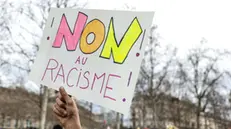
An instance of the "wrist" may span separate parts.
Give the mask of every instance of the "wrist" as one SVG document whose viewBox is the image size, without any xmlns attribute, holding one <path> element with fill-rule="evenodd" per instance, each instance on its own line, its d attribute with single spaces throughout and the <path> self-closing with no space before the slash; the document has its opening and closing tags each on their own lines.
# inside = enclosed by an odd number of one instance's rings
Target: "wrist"
<svg viewBox="0 0 231 129">
<path fill-rule="evenodd" d="M 72 123 L 64 125 L 64 129 L 82 129 L 81 125 L 76 122 L 74 123 Z"/>
</svg>

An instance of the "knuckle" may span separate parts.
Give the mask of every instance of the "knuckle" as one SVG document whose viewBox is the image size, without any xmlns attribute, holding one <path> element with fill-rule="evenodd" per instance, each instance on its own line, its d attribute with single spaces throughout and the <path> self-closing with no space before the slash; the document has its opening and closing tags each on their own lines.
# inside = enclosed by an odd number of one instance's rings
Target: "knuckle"
<svg viewBox="0 0 231 129">
<path fill-rule="evenodd" d="M 56 98 L 56 103 L 59 105 L 63 104 L 62 103 L 60 99 L 58 98 Z"/>
<path fill-rule="evenodd" d="M 56 102 L 54 105 L 54 106 L 56 109 L 58 105 L 57 104 Z"/>
<path fill-rule="evenodd" d="M 57 104 L 56 103 L 54 106 L 54 110 L 56 110 L 57 112 L 58 108 Z"/>
<path fill-rule="evenodd" d="M 65 104 L 58 98 L 57 97 L 56 103 L 61 107 L 65 108 Z"/>
<path fill-rule="evenodd" d="M 54 112 L 55 110 L 55 106 L 54 104 L 52 108 L 53 110 Z"/>
<path fill-rule="evenodd" d="M 53 111 L 56 113 L 58 113 L 58 108 L 57 110 L 56 106 L 53 106 Z"/>
<path fill-rule="evenodd" d="M 64 113 L 66 111 L 60 107 L 56 104 L 56 110 L 60 113 Z"/>
<path fill-rule="evenodd" d="M 61 95 L 59 91 L 58 96 L 58 98 L 61 98 Z"/>
<path fill-rule="evenodd" d="M 59 98 L 56 98 L 56 103 L 59 103 Z"/>
<path fill-rule="evenodd" d="M 79 109 L 77 107 L 76 112 L 79 113 Z"/>
<path fill-rule="evenodd" d="M 68 99 L 67 103 L 68 105 L 72 105 L 73 103 L 74 102 L 70 99 Z"/>
<path fill-rule="evenodd" d="M 59 106 L 59 105 L 56 104 L 56 108 L 60 113 L 61 109 Z"/>
</svg>

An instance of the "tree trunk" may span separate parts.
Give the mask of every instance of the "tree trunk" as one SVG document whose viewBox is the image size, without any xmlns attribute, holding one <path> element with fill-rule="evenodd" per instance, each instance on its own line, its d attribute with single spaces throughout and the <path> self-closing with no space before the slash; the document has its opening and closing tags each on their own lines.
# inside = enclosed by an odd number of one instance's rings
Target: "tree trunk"
<svg viewBox="0 0 231 129">
<path fill-rule="evenodd" d="M 181 104 L 177 103 L 177 126 L 179 126 L 180 128 L 181 124 L 181 111 L 179 105 Z"/>
<path fill-rule="evenodd" d="M 16 117 L 15 128 L 18 129 L 18 117 Z"/>
<path fill-rule="evenodd" d="M 5 114 L 2 114 L 2 127 L 4 127 L 5 123 Z"/>
<path fill-rule="evenodd" d="M 207 117 L 205 115 L 204 117 L 205 129 L 208 129 L 207 121 Z"/>
<path fill-rule="evenodd" d="M 90 123 L 92 123 L 92 117 L 93 109 L 93 105 L 94 104 L 90 103 L 90 110 L 89 119 L 89 123 L 91 128 L 93 128 L 93 124 L 91 124 Z"/>
<path fill-rule="evenodd" d="M 198 98 L 198 104 L 196 112 L 196 121 L 197 129 L 200 129 L 200 117 L 201 113 L 200 115 L 201 111 L 201 98 Z"/>
<path fill-rule="evenodd" d="M 200 129 L 200 112 L 197 108 L 196 119 L 197 129 Z"/>
<path fill-rule="evenodd" d="M 117 111 L 116 118 L 116 129 L 120 129 L 120 115 Z"/>
<path fill-rule="evenodd" d="M 120 121 L 121 119 L 120 124 L 121 129 L 123 128 L 123 122 L 124 116 L 125 115 L 121 114 L 121 118 Z"/>
<path fill-rule="evenodd" d="M 40 121 L 40 129 L 45 129 L 46 118 L 47 112 L 48 98 L 49 92 L 47 91 L 49 91 L 47 87 L 45 85 L 43 88 L 44 90 L 42 98 L 42 105 L 41 112 L 40 116 L 41 114 Z"/>
<path fill-rule="evenodd" d="M 157 108 L 154 102 L 153 103 L 153 109 L 152 114 L 153 112 L 152 116 L 153 114 L 152 118 L 153 116 L 153 123 L 155 128 L 159 128 L 159 124 L 157 123 L 159 123 L 157 113 L 156 107 Z"/>
<path fill-rule="evenodd" d="M 20 129 L 22 129 L 24 128 L 23 120 L 20 120 L 20 127 L 19 125 Z"/>
<path fill-rule="evenodd" d="M 144 104 L 144 100 L 141 101 L 143 101 L 141 106 L 143 107 L 141 107 L 142 113 L 142 126 L 145 127 L 145 123 L 146 111 Z"/>
<path fill-rule="evenodd" d="M 132 121 L 133 129 L 137 128 L 136 127 L 136 114 L 135 109 L 132 109 Z"/>
</svg>

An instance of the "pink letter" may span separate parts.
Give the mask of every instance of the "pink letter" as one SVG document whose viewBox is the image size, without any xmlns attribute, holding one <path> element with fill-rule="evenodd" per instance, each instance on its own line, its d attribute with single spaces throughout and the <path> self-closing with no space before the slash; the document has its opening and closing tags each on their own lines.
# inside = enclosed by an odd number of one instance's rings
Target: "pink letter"
<svg viewBox="0 0 231 129">
<path fill-rule="evenodd" d="M 69 72 L 67 76 L 66 82 L 69 87 L 73 87 L 75 85 L 72 84 L 71 86 L 68 81 L 70 73 L 74 70 L 78 71 L 77 68 L 72 68 Z"/>
<path fill-rule="evenodd" d="M 60 25 L 59 26 L 58 31 L 56 35 L 55 41 L 53 43 L 53 47 L 58 48 L 60 48 L 62 44 L 63 38 L 65 41 L 66 47 L 68 51 L 73 51 L 75 50 L 77 45 L 82 32 L 86 23 L 87 19 L 87 15 L 86 15 L 83 13 L 79 12 L 77 19 L 75 23 L 74 32 L 72 32 L 70 26 L 69 26 L 65 15 L 63 14 Z"/>
<path fill-rule="evenodd" d="M 91 90 L 93 90 L 94 84 L 97 78 L 97 80 L 98 80 L 103 77 L 102 86 L 101 87 L 100 94 L 102 91 L 105 79 L 105 73 L 104 73 L 100 76 L 98 77 L 96 73 L 95 72 L 94 77 L 92 84 Z"/>
<path fill-rule="evenodd" d="M 87 86 L 83 87 L 85 86 L 80 86 L 81 89 L 85 89 L 89 87 L 89 80 L 87 76 L 86 78 L 86 74 L 87 72 L 89 76 L 90 74 L 90 72 L 88 71 L 86 71 L 83 76 L 84 76 L 84 77 L 87 81 Z"/>
<path fill-rule="evenodd" d="M 84 61 L 84 56 L 82 59 L 82 65 L 85 65 L 88 58 L 86 57 Z"/>
<path fill-rule="evenodd" d="M 107 96 L 106 95 L 106 90 L 108 89 L 113 90 L 113 88 L 108 86 L 108 81 L 109 83 L 110 76 L 115 76 L 113 77 L 122 78 L 120 76 L 112 74 L 109 74 L 107 81 L 105 90 L 104 94 L 104 98 L 106 98 L 110 99 L 114 101 L 115 101 L 117 100 L 111 97 Z"/>
<path fill-rule="evenodd" d="M 87 57 L 83 58 L 85 57 L 82 57 L 82 61 L 81 63 L 81 58 L 80 60 L 81 56 L 78 56 L 78 57 L 75 62 L 76 65 L 76 63 L 81 64 L 82 63 L 82 65 L 85 65 L 87 61 L 88 58 Z"/>
<path fill-rule="evenodd" d="M 63 67 L 63 65 L 61 64 L 57 74 L 54 81 L 55 82 L 58 76 L 61 76 L 63 79 L 63 83 L 65 83 L 65 77 Z M 62 73 L 60 75 L 60 70 Z"/>
<path fill-rule="evenodd" d="M 76 59 L 75 64 L 78 62 L 79 65 L 80 63 L 80 56 L 78 56 L 77 61 Z"/>
<path fill-rule="evenodd" d="M 47 70 L 51 70 L 51 79 L 53 82 L 53 70 L 57 68 L 58 66 L 58 62 L 54 59 L 49 59 L 46 69 L 41 80 L 43 80 L 45 75 L 47 71 Z M 51 61 L 54 61 L 56 63 L 55 67 L 49 67 Z"/>
<path fill-rule="evenodd" d="M 80 69 L 80 71 L 76 85 L 77 88 L 80 80 L 80 78 L 82 74 L 81 70 L 83 69 Z"/>
</svg>

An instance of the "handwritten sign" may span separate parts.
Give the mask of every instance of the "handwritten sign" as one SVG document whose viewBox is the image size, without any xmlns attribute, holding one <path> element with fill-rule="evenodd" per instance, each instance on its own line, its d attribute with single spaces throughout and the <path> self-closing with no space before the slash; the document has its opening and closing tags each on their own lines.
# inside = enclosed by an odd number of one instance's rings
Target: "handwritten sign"
<svg viewBox="0 0 231 129">
<path fill-rule="evenodd" d="M 73 9 L 60 9 L 52 8 L 49 15 L 46 25 L 38 54 L 30 74 L 30 80 L 34 81 L 38 85 L 42 84 L 57 90 L 60 86 L 64 86 L 68 93 L 76 97 L 105 107 L 116 111 L 125 114 L 129 113 L 129 108 L 131 104 L 141 62 L 144 53 L 143 53 L 148 37 L 147 32 L 151 25 L 154 13 L 152 12 L 140 12 L 97 10 Z"/>
</svg>

